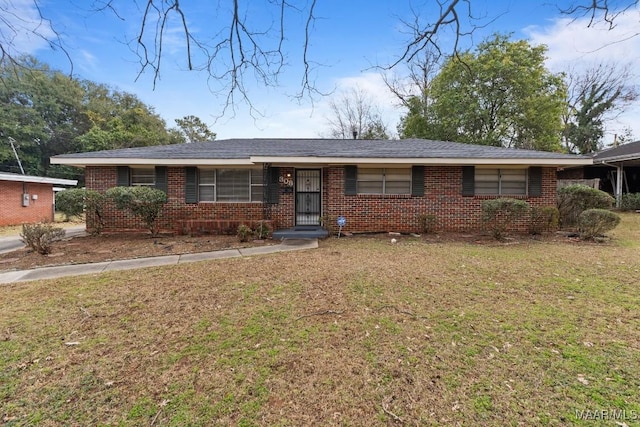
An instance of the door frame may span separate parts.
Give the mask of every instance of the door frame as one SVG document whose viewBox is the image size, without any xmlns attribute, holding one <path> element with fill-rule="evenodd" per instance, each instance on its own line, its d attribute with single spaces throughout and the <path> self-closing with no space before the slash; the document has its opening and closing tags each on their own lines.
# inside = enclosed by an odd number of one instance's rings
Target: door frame
<svg viewBox="0 0 640 427">
<path fill-rule="evenodd" d="M 322 215 L 322 202 L 323 180 L 323 172 L 322 168 L 296 168 L 294 171 L 294 219 L 294 226 L 321 226 L 320 218 Z M 298 172 L 309 172 L 314 171 L 318 173 L 319 186 L 317 191 L 307 192 L 313 194 L 317 194 L 318 200 L 318 219 L 317 223 L 311 224 L 305 223 L 301 224 L 298 217 L 299 216 L 298 207 L 298 193 L 307 193 L 303 191 L 298 191 Z M 300 214 L 304 214 L 302 211 Z"/>
</svg>

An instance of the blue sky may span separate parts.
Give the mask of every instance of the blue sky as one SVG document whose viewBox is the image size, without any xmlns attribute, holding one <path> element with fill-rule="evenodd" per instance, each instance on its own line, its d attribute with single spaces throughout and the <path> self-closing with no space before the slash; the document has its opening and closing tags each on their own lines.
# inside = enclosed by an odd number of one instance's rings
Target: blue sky
<svg viewBox="0 0 640 427">
<path fill-rule="evenodd" d="M 247 90 L 255 110 L 252 114 L 246 104 L 239 103 L 222 118 L 216 119 L 221 113 L 226 98 L 211 91 L 215 86 L 203 72 L 186 71 L 186 57 L 177 20 L 170 22 L 160 79 L 154 87 L 149 72 L 137 77 L 141 67 L 126 40 L 134 39 L 139 30 L 141 12 L 131 0 L 115 1 L 119 17 L 109 11 L 97 12 L 89 10 L 91 5 L 105 2 L 69 0 L 40 0 L 37 4 L 61 34 L 73 62 L 73 71 L 76 76 L 102 83 L 133 93 L 156 110 L 172 126 L 175 119 L 188 115 L 198 115 L 217 132 L 219 139 L 249 137 L 317 137 L 326 132 L 329 96 L 299 101 L 292 97 L 300 89 L 301 69 L 300 59 L 304 21 L 300 14 L 287 14 L 289 21 L 286 47 L 288 64 L 280 78 L 278 87 L 267 88 L 248 79 Z M 388 64 L 400 54 L 408 36 L 401 22 L 414 19 L 414 12 L 419 12 L 422 20 L 427 21 L 438 13 L 435 0 L 410 1 L 404 0 L 317 0 L 316 15 L 309 48 L 309 57 L 320 65 L 314 69 L 315 83 L 320 91 L 337 94 L 342 90 L 357 87 L 377 103 L 388 126 L 394 130 L 402 111 L 384 86 L 380 73 L 374 66 Z M 584 19 L 571 20 L 560 15 L 557 4 L 565 1 L 472 0 L 473 12 L 486 27 L 463 41 L 465 46 L 472 46 L 493 32 L 512 33 L 514 39 L 528 39 L 534 44 L 545 43 L 549 49 L 547 66 L 554 71 L 566 70 L 570 66 L 579 69 L 597 61 L 611 61 L 640 65 L 640 37 L 632 37 L 625 42 L 611 43 L 627 38 L 636 32 L 640 22 L 640 10 L 633 9 L 620 19 L 614 31 L 588 27 Z M 191 0 L 182 2 L 191 30 L 198 36 L 212 36 L 221 29 L 230 1 Z M 20 36 L 15 39 L 16 45 L 56 68 L 69 72 L 69 63 L 59 51 L 51 51 L 41 40 Z M 636 108 L 609 124 L 605 138 L 607 143 L 626 126 L 631 126 L 636 137 L 640 139 L 640 108 Z M 274 11 L 263 7 L 267 0 L 246 0 L 248 18 L 263 28 L 274 22 Z M 7 0 L 26 23 L 35 16 L 33 0 Z M 448 35 L 443 33 L 442 42 L 447 43 Z M 401 67 L 393 72 L 403 74 Z M 309 3 L 299 1 L 302 8 Z M 640 82 L 636 75 L 633 83 Z"/>
</svg>

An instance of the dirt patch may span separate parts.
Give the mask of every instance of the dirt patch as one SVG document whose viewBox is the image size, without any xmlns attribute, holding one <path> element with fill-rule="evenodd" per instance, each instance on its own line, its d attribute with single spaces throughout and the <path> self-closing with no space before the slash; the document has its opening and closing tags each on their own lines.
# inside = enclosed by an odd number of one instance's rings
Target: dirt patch
<svg viewBox="0 0 640 427">
<path fill-rule="evenodd" d="M 53 243 L 51 253 L 47 255 L 41 255 L 28 248 L 25 248 L 0 255 L 0 271 L 28 269 L 45 266 L 90 263 L 155 256 L 186 254 L 255 246 L 262 246 L 280 243 L 272 240 L 266 240 L 246 242 L 239 242 L 236 236 L 217 235 L 199 236 L 162 236 L 154 237 L 144 233 L 121 233 L 67 238 Z"/>
</svg>

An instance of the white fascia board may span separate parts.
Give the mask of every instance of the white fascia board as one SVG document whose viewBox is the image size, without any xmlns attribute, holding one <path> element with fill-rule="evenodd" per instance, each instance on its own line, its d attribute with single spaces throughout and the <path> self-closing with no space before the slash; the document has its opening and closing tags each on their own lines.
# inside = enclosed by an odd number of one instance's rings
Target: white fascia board
<svg viewBox="0 0 640 427">
<path fill-rule="evenodd" d="M 94 166 L 141 166 L 145 165 L 152 166 L 232 166 L 237 165 L 250 166 L 254 164 L 250 159 L 212 159 L 208 158 L 198 159 L 169 159 L 165 158 L 161 159 L 139 158 L 51 158 L 51 163 L 67 165 L 79 167 Z"/>
<path fill-rule="evenodd" d="M 77 185 L 77 180 L 61 179 L 57 178 L 43 177 L 24 175 L 18 175 L 0 174 L 0 180 L 7 181 L 19 182 L 36 183 L 59 185 L 73 186 Z"/>
<path fill-rule="evenodd" d="M 634 154 L 624 155 L 612 157 L 601 159 L 594 159 L 593 163 L 596 164 L 601 164 L 619 162 L 627 161 L 632 160 L 640 160 L 640 154 L 636 153 Z"/>
<path fill-rule="evenodd" d="M 341 165 L 352 164 L 375 165 L 515 165 L 530 166 L 534 165 L 539 166 L 569 166 L 592 165 L 592 158 L 560 159 L 538 158 L 513 158 L 509 159 L 499 158 L 355 158 L 333 157 L 277 157 L 255 156 L 250 159 L 254 163 L 291 164 L 320 164 Z"/>
</svg>

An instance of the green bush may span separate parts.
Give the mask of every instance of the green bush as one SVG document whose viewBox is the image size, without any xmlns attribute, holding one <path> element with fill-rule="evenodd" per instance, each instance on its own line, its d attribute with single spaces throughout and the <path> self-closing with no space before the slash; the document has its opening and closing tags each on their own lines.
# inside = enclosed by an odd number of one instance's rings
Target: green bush
<svg viewBox="0 0 640 427">
<path fill-rule="evenodd" d="M 607 232 L 614 229 L 619 224 L 621 219 L 620 216 L 613 212 L 603 209 L 589 209 L 584 211 L 579 215 L 578 222 L 579 230 L 583 239 L 591 239 L 602 236 Z"/>
<path fill-rule="evenodd" d="M 140 217 L 154 237 L 158 233 L 157 220 L 161 212 L 162 208 L 167 202 L 167 196 L 165 192 L 157 189 L 145 186 L 134 186 L 132 187 L 115 187 L 108 190 L 105 195 L 114 202 L 117 208 L 123 210 L 128 210 L 134 215 Z"/>
<path fill-rule="evenodd" d="M 55 227 L 50 223 L 37 223 L 35 224 L 23 224 L 20 236 L 23 243 L 24 243 L 33 250 L 40 254 L 45 255 L 51 252 L 51 243 L 56 239 L 64 237 L 65 233 L 65 230 L 59 227 Z"/>
<path fill-rule="evenodd" d="M 529 230 L 531 234 L 539 234 L 556 230 L 559 224 L 559 212 L 557 208 L 552 206 L 548 206 L 544 207 L 534 207 L 531 209 L 530 224 Z"/>
<path fill-rule="evenodd" d="M 623 194 L 621 200 L 620 209 L 626 211 L 631 211 L 640 210 L 640 193 L 626 193 L 628 194 Z"/>
<path fill-rule="evenodd" d="M 268 237 L 271 231 L 268 225 L 268 224 L 263 221 L 260 221 L 256 226 L 254 232 L 256 238 L 259 239 L 264 239 Z"/>
<path fill-rule="evenodd" d="M 237 237 L 240 242 L 248 242 L 253 233 L 253 231 L 250 227 L 245 224 L 240 224 L 237 229 Z"/>
<path fill-rule="evenodd" d="M 498 239 L 502 239 L 505 232 L 513 221 L 525 214 L 529 209 L 529 204 L 523 200 L 507 198 L 500 198 L 496 199 L 484 200 L 482 203 L 482 219 L 486 227 L 491 231 L 494 238 Z"/>
<path fill-rule="evenodd" d="M 615 200 L 612 196 L 600 190 L 587 186 L 579 184 L 574 184 L 558 189 L 557 196 L 558 209 L 560 214 L 560 226 L 564 228 L 577 225 L 578 218 L 581 213 L 588 209 L 607 209 L 613 207 Z"/>
<path fill-rule="evenodd" d="M 72 218 L 81 216 L 84 212 L 84 202 L 86 190 L 82 188 L 76 188 L 72 189 L 68 189 L 58 192 L 55 196 L 55 210 L 62 213 L 65 215 L 65 220 L 68 221 Z"/>
<path fill-rule="evenodd" d="M 437 221 L 436 215 L 430 214 L 420 214 L 418 219 L 420 226 L 422 232 L 429 234 L 435 232 Z"/>
</svg>

